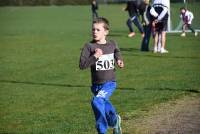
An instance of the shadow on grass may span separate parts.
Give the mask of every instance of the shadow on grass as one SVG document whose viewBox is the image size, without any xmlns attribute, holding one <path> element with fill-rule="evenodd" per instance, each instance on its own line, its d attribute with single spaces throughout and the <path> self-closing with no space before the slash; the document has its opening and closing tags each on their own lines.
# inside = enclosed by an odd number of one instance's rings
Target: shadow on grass
<svg viewBox="0 0 200 134">
<path fill-rule="evenodd" d="M 112 30 L 109 34 L 108 36 L 115 37 L 123 36 L 126 37 L 127 32 L 122 30 Z"/>
<path fill-rule="evenodd" d="M 125 36 L 123 34 L 119 33 L 112 33 L 107 36 L 114 37 L 118 37 Z"/>
<path fill-rule="evenodd" d="M 167 91 L 165 90 L 170 91 L 178 91 L 187 92 L 196 93 L 200 93 L 200 91 L 197 89 L 192 89 L 188 88 L 184 89 L 180 89 L 166 88 L 145 88 L 145 90 L 156 90 L 165 91 L 163 90 Z"/>
<path fill-rule="evenodd" d="M 138 57 L 146 57 L 155 58 L 159 58 L 174 59 L 200 59 L 200 57 L 195 56 L 191 57 L 187 56 L 189 57 L 183 56 L 170 56 L 166 54 L 154 54 L 156 55 L 151 54 L 151 55 L 146 53 L 143 55 L 142 56 L 142 52 L 140 53 L 136 53 L 126 54 L 122 54 L 125 55 L 130 55 Z M 139 48 L 138 50 L 136 49 L 135 49 L 131 50 L 130 47 L 128 50 L 132 51 L 136 51 L 137 50 L 139 52 Z M 121 51 L 123 51 L 122 49 Z"/>
<path fill-rule="evenodd" d="M 129 52 L 136 51 L 140 51 L 140 49 L 134 48 L 120 48 L 120 51 L 124 52 L 122 51 Z"/>
<path fill-rule="evenodd" d="M 86 85 L 77 85 L 67 84 L 63 84 L 49 83 L 42 83 L 44 82 L 41 83 L 37 82 L 23 81 L 8 80 L 0 80 L 0 83 L 4 83 L 19 84 L 23 84 L 34 85 L 49 86 L 64 87 L 85 87 L 89 88 L 92 86 Z M 120 87 L 116 89 L 125 90 L 137 90 L 134 88 L 128 88 Z"/>
<path fill-rule="evenodd" d="M 37 85 L 45 86 L 49 86 L 64 87 L 85 87 L 89 88 L 92 86 L 86 85 L 77 85 L 67 84 L 63 84 L 47 83 L 31 82 L 26 81 L 22 81 L 8 80 L 0 80 L 0 83 L 4 83 L 19 84 Z M 146 88 L 143 90 L 149 90 L 147 91 L 153 90 L 168 91 L 176 91 L 185 92 L 196 93 L 200 93 L 200 91 L 197 89 L 177 89 L 173 88 L 175 89 L 171 88 Z M 136 88 L 124 87 L 119 87 L 116 89 L 120 89 L 122 91 L 132 91 L 137 90 Z"/>
<path fill-rule="evenodd" d="M 6 83 L 21 84 L 36 85 L 49 86 L 64 87 L 90 87 L 86 85 L 78 85 L 64 84 L 49 83 L 45 83 L 41 82 L 42 83 L 37 82 L 23 81 L 8 80 L 0 80 L 0 83 Z"/>
</svg>

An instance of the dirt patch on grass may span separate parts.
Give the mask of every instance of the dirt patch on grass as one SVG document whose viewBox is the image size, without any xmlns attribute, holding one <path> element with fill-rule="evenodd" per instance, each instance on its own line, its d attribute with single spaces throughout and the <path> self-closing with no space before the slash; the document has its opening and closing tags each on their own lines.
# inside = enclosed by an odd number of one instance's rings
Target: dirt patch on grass
<svg viewBox="0 0 200 134">
<path fill-rule="evenodd" d="M 189 98 L 188 96 L 181 99 L 179 99 L 175 101 L 158 105 L 148 112 L 146 116 L 138 119 L 127 119 L 129 120 L 124 119 L 123 121 L 124 133 L 122 134 L 200 134 L 200 97 L 198 96 L 194 97 L 190 96 Z"/>
</svg>

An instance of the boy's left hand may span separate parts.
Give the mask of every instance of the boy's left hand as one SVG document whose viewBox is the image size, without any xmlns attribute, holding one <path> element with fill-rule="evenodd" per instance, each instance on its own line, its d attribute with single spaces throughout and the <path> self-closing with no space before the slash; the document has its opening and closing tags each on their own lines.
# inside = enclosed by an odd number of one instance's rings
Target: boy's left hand
<svg viewBox="0 0 200 134">
<path fill-rule="evenodd" d="M 124 64 L 122 60 L 118 60 L 117 63 L 117 65 L 121 68 L 125 67 L 124 66 Z"/>
</svg>

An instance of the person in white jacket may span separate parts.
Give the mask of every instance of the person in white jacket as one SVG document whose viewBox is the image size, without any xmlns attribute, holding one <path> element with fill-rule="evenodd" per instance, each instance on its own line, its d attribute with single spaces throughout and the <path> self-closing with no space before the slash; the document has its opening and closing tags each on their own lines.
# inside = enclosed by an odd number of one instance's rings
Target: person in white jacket
<svg viewBox="0 0 200 134">
<path fill-rule="evenodd" d="M 195 37 L 196 36 L 199 34 L 196 32 L 195 31 L 192 27 L 191 24 L 192 24 L 192 20 L 194 19 L 193 13 L 185 8 L 186 7 L 182 7 L 181 9 L 180 7 L 180 17 L 182 20 L 183 24 L 182 29 L 183 31 L 181 35 L 183 37 L 187 36 L 186 35 L 185 31 L 187 27 L 189 29 L 194 33 Z"/>
<path fill-rule="evenodd" d="M 166 43 L 166 38 L 167 24 L 168 20 L 169 4 L 169 0 L 154 0 L 153 3 L 152 7 L 150 11 L 150 13 L 154 18 L 153 23 L 152 21 L 152 25 L 154 33 L 154 48 L 153 52 L 156 53 L 158 52 L 163 53 L 167 53 L 169 52 L 165 49 Z M 159 35 L 161 35 L 161 48 L 159 51 L 158 49 Z"/>
</svg>

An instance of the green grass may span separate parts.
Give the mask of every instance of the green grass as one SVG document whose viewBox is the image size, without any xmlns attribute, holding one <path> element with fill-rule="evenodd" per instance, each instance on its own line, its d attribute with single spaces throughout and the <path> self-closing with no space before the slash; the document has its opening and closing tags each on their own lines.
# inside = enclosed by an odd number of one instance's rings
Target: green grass
<svg viewBox="0 0 200 134">
<path fill-rule="evenodd" d="M 61 134 L 65 133 L 70 134 L 92 134 L 96 133 L 93 113 L 90 106 L 90 100 L 92 95 L 90 91 L 90 70 L 80 71 L 78 67 L 80 51 L 84 44 L 90 40 L 91 18 L 91 14 L 88 6 L 67 6 L 55 7 L 1 7 L 0 10 L 0 109 L 0 133 L 39 134 L 37 133 L 46 134 L 52 133 Z M 141 39 L 139 32 L 135 38 L 127 38 L 128 29 L 125 24 L 127 17 L 127 13 L 121 11 L 122 5 L 101 5 L 99 13 L 103 16 L 109 18 L 111 26 L 111 30 L 109 38 L 117 41 L 122 52 L 125 62 L 125 68 L 117 71 L 118 88 L 111 98 L 113 103 L 124 120 L 137 118 L 142 115 L 141 111 L 147 111 L 156 104 L 165 103 L 176 98 L 180 98 L 185 95 L 195 94 L 199 94 L 200 88 L 200 52 L 199 37 L 195 37 L 190 33 L 187 38 L 182 38 L 177 34 L 167 34 L 167 47 L 170 53 L 162 55 L 150 52 L 144 53 L 139 51 Z"/>
</svg>

